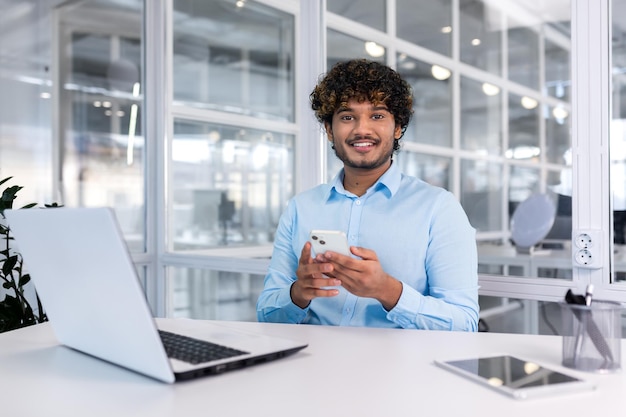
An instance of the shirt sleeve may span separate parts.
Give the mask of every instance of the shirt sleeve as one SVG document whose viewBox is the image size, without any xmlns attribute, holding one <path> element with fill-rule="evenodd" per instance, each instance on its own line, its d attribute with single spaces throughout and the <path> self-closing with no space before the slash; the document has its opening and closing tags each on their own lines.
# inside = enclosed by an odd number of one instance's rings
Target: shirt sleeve
<svg viewBox="0 0 626 417">
<path fill-rule="evenodd" d="M 298 258 L 294 252 L 292 240 L 292 228 L 295 211 L 293 201 L 290 201 L 286 210 L 281 217 L 276 232 L 272 257 L 264 282 L 264 288 L 257 301 L 257 319 L 261 322 L 300 323 L 307 317 L 308 308 L 302 309 L 292 302 L 290 294 L 291 285 L 296 281 L 295 271 L 298 265 Z"/>
<path fill-rule="evenodd" d="M 422 294 L 415 289 L 404 283 L 401 296 L 395 307 L 387 313 L 387 318 L 404 328 L 443 330 L 477 331 L 478 323 L 478 292 L 477 255 L 475 232 L 461 206 L 450 193 L 444 193 L 438 200 L 431 218 L 429 244 L 427 248 L 425 265 L 428 281 L 426 294 Z"/>
</svg>

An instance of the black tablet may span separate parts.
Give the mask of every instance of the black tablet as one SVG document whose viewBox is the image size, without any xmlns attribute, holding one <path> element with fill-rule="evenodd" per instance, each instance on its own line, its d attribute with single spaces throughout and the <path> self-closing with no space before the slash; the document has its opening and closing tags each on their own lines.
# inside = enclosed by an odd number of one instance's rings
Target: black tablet
<svg viewBox="0 0 626 417">
<path fill-rule="evenodd" d="M 456 360 L 435 361 L 435 364 L 516 399 L 524 399 L 561 393 L 596 389 L 593 384 L 576 376 L 561 372 L 528 360 L 509 355 L 496 355 L 498 356 L 479 357 Z"/>
</svg>

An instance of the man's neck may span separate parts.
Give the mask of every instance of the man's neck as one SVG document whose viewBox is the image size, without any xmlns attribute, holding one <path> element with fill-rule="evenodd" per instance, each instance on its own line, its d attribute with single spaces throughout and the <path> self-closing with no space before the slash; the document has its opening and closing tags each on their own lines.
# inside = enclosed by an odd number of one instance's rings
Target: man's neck
<svg viewBox="0 0 626 417">
<path fill-rule="evenodd" d="M 364 195 L 369 188 L 388 170 L 391 165 L 391 159 L 389 162 L 374 169 L 363 169 L 348 167 L 344 166 L 344 172 L 343 185 L 346 190 L 358 196 Z"/>
</svg>

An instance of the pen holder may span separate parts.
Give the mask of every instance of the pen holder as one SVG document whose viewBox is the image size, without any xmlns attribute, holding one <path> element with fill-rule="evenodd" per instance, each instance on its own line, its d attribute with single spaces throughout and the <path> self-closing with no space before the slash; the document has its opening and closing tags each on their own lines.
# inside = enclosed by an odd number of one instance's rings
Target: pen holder
<svg viewBox="0 0 626 417">
<path fill-rule="evenodd" d="M 610 301 L 594 300 L 590 306 L 564 303 L 560 303 L 562 314 L 563 358 L 562 364 L 567 367 L 583 371 L 605 373 L 620 371 L 621 367 L 621 341 L 622 333 L 621 316 L 622 308 L 619 303 Z"/>
</svg>

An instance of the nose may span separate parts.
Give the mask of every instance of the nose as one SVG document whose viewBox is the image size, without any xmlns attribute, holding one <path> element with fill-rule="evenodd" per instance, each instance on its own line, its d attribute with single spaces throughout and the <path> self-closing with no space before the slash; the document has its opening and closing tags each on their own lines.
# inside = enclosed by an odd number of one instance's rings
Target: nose
<svg viewBox="0 0 626 417">
<path fill-rule="evenodd" d="M 367 117 L 360 117 L 362 118 L 358 118 L 355 127 L 354 131 L 355 135 L 363 136 L 367 136 L 371 134 L 372 130 L 371 124 L 371 120 Z"/>
</svg>

